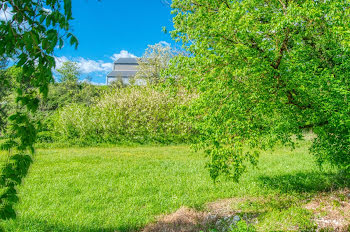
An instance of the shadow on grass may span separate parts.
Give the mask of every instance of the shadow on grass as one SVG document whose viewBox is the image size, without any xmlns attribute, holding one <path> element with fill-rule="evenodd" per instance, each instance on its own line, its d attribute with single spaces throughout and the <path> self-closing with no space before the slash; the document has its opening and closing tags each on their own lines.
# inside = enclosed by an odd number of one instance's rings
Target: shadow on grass
<svg viewBox="0 0 350 232">
<path fill-rule="evenodd" d="M 246 197 L 242 200 L 237 201 L 232 204 L 232 208 L 240 213 L 240 215 L 249 219 L 259 221 L 259 230 L 266 231 L 316 231 L 319 225 L 314 221 L 315 216 L 314 213 L 304 207 L 306 203 L 322 194 L 344 189 L 350 187 L 350 178 L 340 174 L 327 172 L 316 172 L 298 172 L 280 175 L 269 176 L 265 175 L 258 177 L 259 183 L 263 188 L 268 189 L 275 190 L 277 194 L 269 194 L 268 196 L 252 197 Z M 335 231 L 333 227 L 330 231 Z"/>
<path fill-rule="evenodd" d="M 55 232 L 71 232 L 75 231 L 92 232 L 135 232 L 140 230 L 140 228 L 132 225 L 128 225 L 116 227 L 108 227 L 100 226 L 96 225 L 92 227 L 79 225 L 67 225 L 60 223 L 56 222 L 52 223 L 44 220 L 34 219 L 21 219 L 19 218 L 14 221 L 13 219 L 5 225 L 4 224 L 0 225 L 0 232 L 15 231 L 32 231 Z"/>
<path fill-rule="evenodd" d="M 257 197 L 246 197 L 231 204 L 232 209 L 236 211 L 243 219 L 254 224 L 258 218 L 263 231 L 275 231 L 283 228 L 286 230 L 292 229 L 297 225 L 299 229 L 303 229 L 306 231 L 313 231 L 315 226 L 311 219 L 313 215 L 301 206 L 306 202 L 304 200 L 309 199 L 311 195 L 315 195 L 318 193 L 331 191 L 348 187 L 350 187 L 350 178 L 334 173 L 318 172 L 299 172 L 287 174 L 270 176 L 264 175 L 258 177 L 260 184 L 265 188 L 276 190 L 281 194 Z M 92 232 L 117 231 L 125 232 L 130 231 L 139 231 L 141 228 L 134 225 L 124 225 L 112 228 L 95 225 L 90 227 L 79 225 L 68 225 L 36 219 L 26 218 L 19 218 L 16 220 L 5 224 L 5 229 L 1 224 L 0 231 L 53 231 L 57 232 L 70 231 L 88 231 Z M 170 228 L 177 225 L 163 223 L 161 227 Z M 194 226 L 191 224 L 186 224 L 186 226 Z"/>
<path fill-rule="evenodd" d="M 295 173 L 281 175 L 271 176 L 260 176 L 259 179 L 260 183 L 266 188 L 276 189 L 283 193 L 309 193 L 326 192 L 335 190 L 347 187 L 350 187 L 350 178 L 336 173 L 314 172 L 299 172 Z"/>
</svg>

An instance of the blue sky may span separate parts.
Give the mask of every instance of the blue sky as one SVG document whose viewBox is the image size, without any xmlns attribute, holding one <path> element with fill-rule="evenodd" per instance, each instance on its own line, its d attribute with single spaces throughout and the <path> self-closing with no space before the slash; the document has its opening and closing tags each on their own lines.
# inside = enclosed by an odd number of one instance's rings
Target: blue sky
<svg viewBox="0 0 350 232">
<path fill-rule="evenodd" d="M 92 81 L 98 83 L 105 83 L 105 76 L 108 71 L 111 71 L 113 61 L 119 57 L 141 56 L 149 44 L 154 44 L 163 41 L 168 43 L 172 42 L 170 35 L 161 31 L 164 25 L 168 31 L 172 31 L 172 18 L 170 6 L 164 3 L 164 0 L 103 0 L 99 1 L 95 0 L 73 0 L 73 15 L 74 19 L 71 24 L 73 33 L 79 38 L 79 46 L 77 50 L 67 44 L 63 49 L 55 51 L 56 61 L 58 68 L 63 61 L 70 60 L 77 62 L 81 70 L 81 80 L 88 76 L 92 77 Z"/>
</svg>

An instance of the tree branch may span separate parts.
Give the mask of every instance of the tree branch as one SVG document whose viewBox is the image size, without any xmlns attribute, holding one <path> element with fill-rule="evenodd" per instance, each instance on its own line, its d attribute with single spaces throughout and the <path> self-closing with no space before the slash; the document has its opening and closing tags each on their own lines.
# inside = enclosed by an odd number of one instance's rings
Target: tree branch
<svg viewBox="0 0 350 232">
<path fill-rule="evenodd" d="M 224 2 L 228 9 L 229 8 L 230 10 L 230 6 L 227 1 L 227 0 L 222 0 L 223 4 Z"/>
<path fill-rule="evenodd" d="M 287 49 L 287 45 L 289 41 L 289 34 L 290 30 L 288 27 L 285 33 L 285 37 L 280 48 L 278 57 L 275 63 L 276 64 L 271 64 L 272 67 L 276 70 L 278 69 L 281 63 L 284 53 Z"/>
</svg>

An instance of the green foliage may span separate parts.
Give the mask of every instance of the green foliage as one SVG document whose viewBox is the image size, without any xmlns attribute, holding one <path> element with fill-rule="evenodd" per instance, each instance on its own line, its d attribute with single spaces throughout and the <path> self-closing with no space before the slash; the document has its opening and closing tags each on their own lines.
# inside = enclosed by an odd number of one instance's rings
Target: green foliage
<svg viewBox="0 0 350 232">
<path fill-rule="evenodd" d="M 1 59 L 0 62 L 0 136 L 2 135 L 2 131 L 4 128 L 6 124 L 7 113 L 6 100 L 6 96 L 10 95 L 9 94 L 9 90 L 11 89 L 11 85 L 9 80 L 8 79 L 5 68 L 6 68 L 7 64 L 7 62 L 5 59 Z"/>
<path fill-rule="evenodd" d="M 89 144 L 104 143 L 148 143 L 153 142 L 162 143 L 185 142 L 189 140 L 194 133 L 189 124 L 175 120 L 175 108 L 179 106 L 188 104 L 191 96 L 181 95 L 176 96 L 167 91 L 160 91 L 148 86 L 134 86 L 132 87 L 115 89 L 105 92 L 96 103 L 91 105 L 73 104 L 68 105 L 59 110 L 51 119 L 51 128 L 54 140 L 65 141 L 71 143 Z"/>
<path fill-rule="evenodd" d="M 54 48 L 58 45 L 62 47 L 65 39 L 70 39 L 70 44 L 78 46 L 78 41 L 69 31 L 69 22 L 72 18 L 71 7 L 71 0 L 48 0 L 44 1 L 34 0 L 22 0 L 18 1 L 6 0 L 0 1 L 0 10 L 4 12 L 7 18 L 0 22 L 0 58 L 12 58 L 18 67 L 21 67 L 20 74 L 16 76 L 15 83 L 16 96 L 15 97 L 16 107 L 12 114 L 8 119 L 8 125 L 7 135 L 8 139 L 2 147 L 17 154 L 22 154 L 29 151 L 30 153 L 34 152 L 34 144 L 36 136 L 37 124 L 34 118 L 35 113 L 39 106 L 40 101 L 39 99 L 40 95 L 47 97 L 49 83 L 53 81 L 51 70 L 55 67 L 55 61 L 53 55 Z M 6 218 L 15 216 L 12 209 L 13 200 L 8 200 L 16 197 L 16 191 L 2 191 L 0 198 L 0 214 L 1 218 Z M 20 164 L 25 163 L 27 155 L 15 156 L 14 166 L 19 169 L 23 169 L 23 171 L 16 171 L 12 173 L 22 179 L 30 166 Z M 6 179 L 0 184 L 2 189 L 8 188 Z M 4 175 L 4 178 L 13 178 L 10 176 Z M 19 184 L 18 180 L 15 184 Z"/>
<path fill-rule="evenodd" d="M 256 232 L 256 228 L 255 230 L 253 226 L 247 224 L 247 222 L 243 221 L 239 221 L 238 223 L 237 221 L 236 227 L 234 227 L 228 232 Z"/>
<path fill-rule="evenodd" d="M 41 103 L 39 107 L 39 114 L 47 112 L 52 114 L 53 113 L 60 108 L 73 103 L 80 104 L 87 106 L 93 104 L 98 97 L 107 89 L 105 86 L 97 86 L 89 83 L 83 82 L 78 82 L 74 84 L 60 83 L 54 83 L 49 85 L 50 91 L 47 97 L 42 99 Z"/>
<path fill-rule="evenodd" d="M 69 61 L 65 61 L 67 62 L 63 62 L 62 67 L 60 67 L 57 71 L 60 76 L 60 81 L 67 84 L 77 84 L 79 79 L 78 80 L 80 73 L 79 68 L 77 64 L 77 63 Z"/>
<path fill-rule="evenodd" d="M 2 186 L 0 196 L 1 205 L 0 216 L 3 219 L 15 218 L 16 214 L 13 208 L 14 203 L 17 203 L 18 201 L 16 186 L 21 184 L 22 180 L 27 174 L 29 167 L 32 162 L 31 156 L 24 154 L 19 153 L 11 156 L 4 167 L 3 166 L 0 175 L 0 185 Z"/>
<path fill-rule="evenodd" d="M 64 107 L 68 107 L 68 105 L 73 104 L 81 105 L 83 107 L 88 107 L 92 105 L 95 101 L 103 92 L 106 88 L 103 86 L 97 86 L 87 83 L 83 83 L 79 82 L 75 84 L 63 83 L 56 83 L 50 84 L 50 91 L 47 97 L 41 101 L 36 117 L 41 122 L 37 138 L 39 142 L 53 142 L 53 138 L 50 125 L 52 125 L 52 121 L 56 117 L 53 115 L 57 114 L 57 111 Z"/>
<path fill-rule="evenodd" d="M 177 41 L 181 41 L 186 50 L 192 54 L 188 57 L 176 57 L 172 62 L 171 74 L 181 80 L 192 91 L 198 92 L 199 97 L 190 108 L 189 115 L 194 126 L 201 134 L 199 147 L 206 150 L 210 158 L 209 167 L 211 175 L 215 180 L 220 174 L 225 174 L 237 180 L 245 170 L 248 163 L 257 163 L 257 154 L 254 150 L 264 149 L 279 143 L 294 145 L 293 137 L 301 138 L 303 130 L 310 129 L 317 135 L 311 150 L 321 164 L 326 160 L 350 173 L 350 103 L 349 99 L 350 89 L 350 38 L 349 34 L 350 20 L 350 4 L 349 0 L 331 1 L 297 0 L 275 0 L 271 1 L 251 0 L 236 1 L 218 0 L 174 0 L 172 4 L 175 30 L 171 33 Z"/>
<path fill-rule="evenodd" d="M 56 110 L 72 103 L 82 104 L 87 106 L 91 105 L 94 101 L 107 87 L 105 86 L 97 86 L 84 82 L 67 82 L 60 83 L 53 83 L 49 84 L 50 91 L 45 98 L 41 97 L 39 107 L 32 119 L 36 122 L 40 122 L 38 127 L 39 133 L 37 137 L 40 142 L 47 141 L 51 141 L 47 131 L 48 130 L 47 126 L 51 115 L 55 113 Z M 12 67 L 3 71 L 3 80 L 5 84 L 1 90 L 3 90 L 0 110 L 1 128 L 5 129 L 9 124 L 8 115 L 15 114 L 17 110 L 24 114 L 26 112 L 15 102 L 16 94 L 14 91 L 17 85 L 15 80 L 22 75 L 21 68 Z"/>
</svg>

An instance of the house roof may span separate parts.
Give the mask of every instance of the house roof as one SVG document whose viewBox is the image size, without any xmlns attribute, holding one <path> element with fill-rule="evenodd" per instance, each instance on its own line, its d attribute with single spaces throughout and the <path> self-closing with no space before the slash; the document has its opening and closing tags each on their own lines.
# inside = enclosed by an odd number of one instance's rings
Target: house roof
<svg viewBox="0 0 350 232">
<path fill-rule="evenodd" d="M 110 72 L 107 76 L 107 78 L 120 77 L 132 77 L 136 75 L 137 71 L 114 71 Z"/>
<path fill-rule="evenodd" d="M 120 58 L 113 63 L 115 64 L 132 64 L 137 65 L 138 63 L 136 58 Z"/>
</svg>

